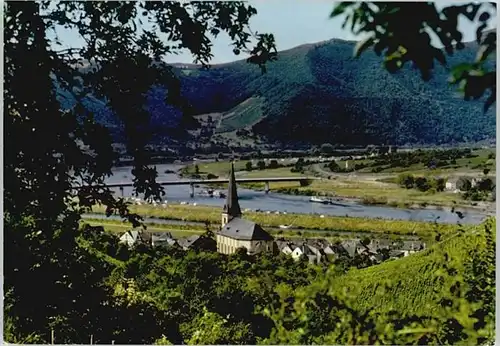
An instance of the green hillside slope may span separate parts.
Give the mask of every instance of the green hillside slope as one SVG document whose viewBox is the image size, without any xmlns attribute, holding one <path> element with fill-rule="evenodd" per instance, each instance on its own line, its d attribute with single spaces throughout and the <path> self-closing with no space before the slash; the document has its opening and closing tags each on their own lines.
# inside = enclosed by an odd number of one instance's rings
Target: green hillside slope
<svg viewBox="0 0 500 346">
<path fill-rule="evenodd" d="M 288 142 L 304 141 L 312 143 L 367 144 L 393 143 L 398 144 L 430 143 L 435 144 L 482 140 L 495 137 L 495 118 L 492 110 L 486 114 L 482 114 L 482 101 L 467 102 L 447 83 L 449 71 L 438 65 L 432 80 L 424 84 L 418 72 L 409 66 L 399 73 L 392 75 L 383 68 L 381 60 L 372 52 L 364 53 L 360 59 L 353 58 L 354 41 L 331 40 L 318 44 L 305 45 L 280 53 L 278 61 L 269 64 L 267 73 L 262 75 L 260 71 L 242 61 L 214 66 L 210 70 L 183 71 L 181 75 L 184 87 L 184 94 L 190 101 L 196 114 L 218 112 L 231 113 L 231 117 L 214 130 L 218 134 L 252 126 L 255 133 L 273 140 Z M 477 47 L 474 43 L 468 43 L 466 48 L 448 59 L 450 66 L 465 61 L 473 60 Z M 257 108 L 253 102 L 247 101 L 256 96 L 263 102 Z"/>
<path fill-rule="evenodd" d="M 484 226 L 477 227 L 443 241 L 426 250 L 401 259 L 385 262 L 379 265 L 360 270 L 353 270 L 341 279 L 344 286 L 357 291 L 355 302 L 355 307 L 364 310 L 370 309 L 381 312 L 396 310 L 408 314 L 423 314 L 432 315 L 432 312 L 438 308 L 438 300 L 443 297 L 442 286 L 437 276 L 437 270 L 441 268 L 444 262 L 444 253 L 448 254 L 450 260 L 463 264 L 470 260 L 470 250 L 483 250 L 486 245 Z M 382 289 L 386 282 L 391 282 L 389 287 Z M 462 271 L 459 275 L 465 275 Z"/>
</svg>

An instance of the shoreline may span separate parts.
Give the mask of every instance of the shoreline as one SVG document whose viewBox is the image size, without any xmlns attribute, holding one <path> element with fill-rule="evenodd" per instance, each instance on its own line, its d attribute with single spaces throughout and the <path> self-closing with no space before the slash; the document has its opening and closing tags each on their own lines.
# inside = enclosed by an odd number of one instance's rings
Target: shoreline
<svg viewBox="0 0 500 346">
<path fill-rule="evenodd" d="M 495 203 L 489 203 L 486 205 L 479 205 L 475 206 L 471 205 L 457 204 L 454 206 L 447 204 L 435 204 L 425 203 L 425 206 L 421 204 L 415 203 L 404 205 L 400 203 L 393 203 L 389 202 L 385 203 L 364 203 L 362 198 L 336 195 L 334 196 L 326 196 L 324 197 L 334 198 L 335 202 L 344 203 L 351 203 L 363 206 L 384 207 L 414 210 L 435 210 L 451 212 L 453 208 L 457 209 L 458 208 L 465 211 L 470 211 L 485 215 L 486 216 L 496 216 Z M 312 197 L 316 195 L 308 194 L 299 195 L 286 191 L 274 191 L 271 188 L 270 193 L 272 193 L 290 196 L 303 196 Z M 244 188 L 249 190 L 263 192 L 263 189 L 250 186 L 244 186 Z M 199 184 L 202 186 L 208 188 L 208 185 Z M 482 203 L 486 203 L 488 202 L 478 202 L 478 204 Z"/>
<path fill-rule="evenodd" d="M 363 206 L 382 207 L 412 210 L 434 210 L 452 212 L 453 208 L 457 209 L 458 208 L 466 212 L 474 212 L 485 216 L 486 217 L 496 216 L 496 204 L 494 203 L 479 201 L 477 205 L 466 205 L 461 203 L 451 204 L 440 204 L 423 202 L 419 203 L 417 202 L 409 203 L 402 201 L 398 202 L 364 203 L 364 197 L 359 197 L 335 195 L 336 196 L 326 196 L 335 198 L 338 203 L 351 203 Z M 176 175 L 178 179 L 190 179 L 190 176 L 182 174 L 182 170 L 186 167 L 196 162 L 197 161 L 185 161 L 174 164 L 180 168 L 171 171 L 171 173 Z M 273 193 L 289 196 L 306 196 L 308 197 L 315 196 L 315 194 L 296 194 L 291 191 L 287 191 L 286 189 L 275 191 L 271 188 L 270 192 Z M 242 187 L 249 190 L 263 192 L 262 188 L 244 184 Z M 204 188 L 208 188 L 208 185 L 199 184 Z M 200 160 L 199 162 L 204 162 Z"/>
</svg>

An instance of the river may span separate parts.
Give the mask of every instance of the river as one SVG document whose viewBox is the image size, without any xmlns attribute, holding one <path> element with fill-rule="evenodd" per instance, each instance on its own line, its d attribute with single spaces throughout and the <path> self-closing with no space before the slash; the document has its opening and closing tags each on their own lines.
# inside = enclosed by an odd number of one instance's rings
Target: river
<svg viewBox="0 0 500 346">
<path fill-rule="evenodd" d="M 273 193 L 266 194 L 262 191 L 255 191 L 238 187 L 238 194 L 241 208 L 246 209 L 266 211 L 276 211 L 292 213 L 307 213 L 351 217 L 365 217 L 369 218 L 417 221 L 435 221 L 441 223 L 452 223 L 477 224 L 484 220 L 487 215 L 471 210 L 460 210 L 464 217 L 461 221 L 455 213 L 448 210 L 414 209 L 406 209 L 383 206 L 371 206 L 363 205 L 353 202 L 344 202 L 333 205 L 325 205 L 309 202 L 309 196 L 298 196 Z M 225 201 L 224 199 L 201 196 L 197 193 L 203 191 L 203 187 L 196 188 L 194 198 L 190 197 L 190 186 L 186 185 L 165 186 L 165 199 L 174 203 L 186 202 L 214 206 L 223 207 Z M 132 182 L 131 167 L 118 167 L 113 170 L 113 175 L 106 180 L 107 183 Z M 156 165 L 158 172 L 158 180 L 176 180 L 181 179 L 175 174 L 165 172 L 166 170 L 173 171 L 179 170 L 182 166 L 173 164 Z M 124 187 L 124 196 L 132 196 L 132 187 Z"/>
</svg>

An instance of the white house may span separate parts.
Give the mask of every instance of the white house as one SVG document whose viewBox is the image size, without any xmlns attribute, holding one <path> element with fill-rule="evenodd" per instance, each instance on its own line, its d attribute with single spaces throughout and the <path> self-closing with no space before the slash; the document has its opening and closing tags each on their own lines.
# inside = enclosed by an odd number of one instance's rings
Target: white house
<svg viewBox="0 0 500 346">
<path fill-rule="evenodd" d="M 310 245 L 304 244 L 296 247 L 293 251 L 291 255 L 294 260 L 299 260 L 302 256 L 306 256 L 309 262 L 312 263 L 318 263 L 320 262 L 322 257 L 321 252 L 320 250 L 315 247 L 314 247 Z"/>
<path fill-rule="evenodd" d="M 141 242 L 147 244 L 151 244 L 151 241 L 152 237 L 150 233 L 142 231 L 131 230 L 126 232 L 120 236 L 119 241 L 121 243 L 125 244 L 130 247 L 131 246 L 135 245 Z"/>
<path fill-rule="evenodd" d="M 295 247 L 293 245 L 289 244 L 285 245 L 285 246 L 281 248 L 281 252 L 286 255 L 291 255 L 293 252 Z"/>
</svg>

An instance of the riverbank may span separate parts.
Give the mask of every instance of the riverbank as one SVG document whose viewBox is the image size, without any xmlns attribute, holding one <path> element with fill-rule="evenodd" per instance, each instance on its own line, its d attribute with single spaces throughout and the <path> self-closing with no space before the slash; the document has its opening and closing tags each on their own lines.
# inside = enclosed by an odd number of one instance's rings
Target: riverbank
<svg viewBox="0 0 500 346">
<path fill-rule="evenodd" d="M 424 240 L 418 236 L 408 235 L 399 235 L 370 232 L 358 232 L 318 230 L 310 229 L 292 229 L 266 228 L 267 231 L 276 238 L 291 239 L 325 239 L 331 242 L 339 241 L 356 238 L 363 238 L 367 237 L 372 239 L 381 238 L 396 240 Z M 215 232 L 219 230 L 219 226 L 215 224 L 211 224 L 207 226 L 202 223 L 192 222 L 187 222 L 181 225 L 174 220 L 169 220 L 154 218 L 146 218 L 144 221 L 148 231 L 155 232 L 169 232 L 173 236 L 178 238 L 204 234 L 208 230 Z M 94 226 L 101 226 L 106 231 L 120 234 L 132 229 L 131 224 L 123 221 L 119 218 L 112 217 L 108 218 L 100 214 L 93 214 L 89 215 L 84 215 L 82 222 Z M 432 239 L 429 239 L 427 243 L 432 243 Z"/>
<path fill-rule="evenodd" d="M 441 192 L 423 192 L 413 189 L 404 189 L 394 183 L 388 182 L 397 178 L 397 174 L 380 173 L 336 174 L 321 171 L 319 165 L 314 164 L 306 168 L 305 173 L 291 172 L 290 167 L 281 167 L 273 169 L 255 170 L 249 171 L 245 169 L 246 161 L 237 161 L 235 167 L 237 176 L 243 178 L 259 178 L 284 176 L 303 177 L 314 174 L 325 179 L 313 181 L 307 186 L 300 186 L 296 183 L 290 182 L 274 182 L 270 184 L 270 192 L 279 193 L 289 195 L 334 197 L 341 203 L 355 203 L 370 206 L 385 206 L 397 208 L 420 210 L 443 210 L 450 211 L 454 208 L 459 208 L 471 211 L 481 212 L 487 215 L 495 215 L 496 209 L 495 203 L 489 202 L 475 202 L 463 200 L 460 194 L 447 191 Z M 226 178 L 229 162 L 199 162 L 197 171 L 199 177 L 205 177 L 210 174 Z M 242 187 L 256 191 L 265 191 L 264 183 L 244 183 Z M 178 172 L 185 177 L 194 174 L 195 166 L 191 164 L 187 164 Z M 225 188 L 221 184 L 218 188 Z M 447 173 L 453 175 L 453 171 Z"/>
<path fill-rule="evenodd" d="M 279 228 L 283 225 L 290 229 L 282 229 L 283 233 L 288 232 L 297 232 L 305 230 L 327 231 L 333 235 L 340 232 L 382 234 L 404 236 L 417 236 L 423 238 L 432 238 L 437 231 L 444 234 L 455 231 L 458 226 L 453 224 L 437 224 L 429 222 L 374 219 L 370 218 L 346 217 L 306 214 L 258 212 L 252 211 L 245 211 L 243 217 L 259 224 L 267 228 Z M 186 222 L 207 222 L 211 225 L 220 225 L 220 208 L 204 206 L 169 204 L 168 206 L 136 205 L 131 205 L 129 210 L 146 218 L 169 220 L 176 220 Z M 92 212 L 103 215 L 105 211 L 104 207 L 94 206 Z"/>
</svg>

